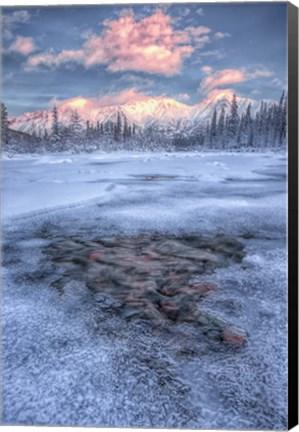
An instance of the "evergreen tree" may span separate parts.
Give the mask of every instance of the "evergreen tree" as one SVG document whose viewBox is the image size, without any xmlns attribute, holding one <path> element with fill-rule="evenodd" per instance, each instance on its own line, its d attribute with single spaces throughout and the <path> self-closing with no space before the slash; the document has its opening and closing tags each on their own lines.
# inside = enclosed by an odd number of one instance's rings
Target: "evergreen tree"
<svg viewBox="0 0 299 432">
<path fill-rule="evenodd" d="M 52 134 L 53 138 L 58 140 L 59 138 L 59 130 L 58 117 L 58 113 L 56 105 L 54 105 L 52 112 Z"/>
<path fill-rule="evenodd" d="M 122 130 L 121 121 L 121 117 L 119 112 L 118 111 L 117 120 L 117 128 L 118 138 L 120 138 L 121 134 L 121 128 Z"/>
<path fill-rule="evenodd" d="M 210 137 L 210 143 L 211 147 L 214 147 L 216 144 L 217 126 L 217 112 L 215 107 L 213 114 L 212 121 L 211 120 Z"/>
<path fill-rule="evenodd" d="M 70 138 L 75 142 L 79 142 L 81 138 L 82 131 L 82 127 L 80 121 L 79 115 L 77 110 L 73 110 L 71 114 L 70 128 Z"/>
<path fill-rule="evenodd" d="M 30 153 L 34 153 L 39 151 L 40 149 L 40 142 L 41 142 L 40 138 L 37 133 L 35 128 L 31 134 L 31 138 L 28 142 L 27 147 L 27 151 Z"/>
<path fill-rule="evenodd" d="M 116 124 L 114 128 L 114 137 L 115 141 L 118 141 L 120 139 L 121 133 L 121 119 L 119 111 L 117 114 L 117 119 Z"/>
<path fill-rule="evenodd" d="M 131 126 L 128 126 L 127 133 L 128 138 L 131 138 L 132 134 L 132 130 Z"/>
<path fill-rule="evenodd" d="M 111 121 L 109 121 L 109 129 L 110 127 L 109 132 L 109 134 L 112 136 L 114 136 L 115 132 L 115 126 L 113 122 Z"/>
<path fill-rule="evenodd" d="M 242 145 L 247 146 L 245 147 L 252 146 L 253 133 L 252 128 L 253 130 L 253 121 L 251 115 L 251 103 L 249 103 L 246 109 L 246 112 L 244 116 L 243 124 L 243 128 L 242 135 L 243 135 L 242 140 Z"/>
<path fill-rule="evenodd" d="M 249 145 L 249 136 L 251 136 L 251 145 L 252 143 L 252 135 L 251 131 L 253 127 L 253 121 L 251 115 L 251 103 L 249 103 L 246 108 L 246 112 L 242 114 L 239 123 L 238 133 L 237 140 L 238 147 L 248 147 Z"/>
<path fill-rule="evenodd" d="M 228 134 L 229 144 L 230 146 L 234 146 L 236 142 L 238 132 L 239 122 L 238 107 L 236 97 L 234 93 L 233 98 L 231 105 L 231 109 L 230 114 L 228 120 Z"/>
<path fill-rule="evenodd" d="M 229 145 L 233 147 L 236 142 L 238 132 L 239 122 L 238 108 L 237 99 L 236 95 L 234 94 L 231 106 L 230 114 L 228 118 L 227 133 L 228 133 Z"/>
<path fill-rule="evenodd" d="M 64 150 L 63 146 L 62 137 L 62 129 L 60 126 L 58 119 L 58 111 L 56 106 L 54 106 L 52 112 L 52 127 L 49 145 L 51 151 L 60 151 Z"/>
<path fill-rule="evenodd" d="M 205 141 L 204 142 L 206 147 L 210 145 L 210 122 L 208 121 L 206 125 Z"/>
<path fill-rule="evenodd" d="M 220 146 L 224 149 L 225 147 L 225 110 L 223 106 L 220 113 L 218 124 L 217 127 L 217 139 Z"/>
<path fill-rule="evenodd" d="M 245 137 L 245 116 L 243 113 L 239 122 L 239 124 L 237 138 L 237 142 L 238 148 L 242 147 L 245 143 L 244 141 Z"/>
<path fill-rule="evenodd" d="M 260 122 L 259 116 L 260 116 L 259 112 L 256 112 L 255 118 L 254 118 L 252 127 L 254 140 L 254 146 L 257 147 L 258 147 L 259 143 L 259 134 L 258 129 Z"/>
<path fill-rule="evenodd" d="M 8 143 L 8 129 L 9 125 L 7 108 L 6 107 L 3 102 L 2 104 L 1 102 L 1 141 L 3 148 L 4 149 L 5 149 Z"/>
<path fill-rule="evenodd" d="M 111 122 L 107 121 L 108 122 L 104 123 L 103 127 L 104 133 L 105 134 L 107 135 L 110 134 L 110 125 L 109 123 Z"/>
<path fill-rule="evenodd" d="M 286 101 L 287 99 L 285 95 L 285 92 L 283 90 L 277 109 L 274 128 L 275 128 L 275 141 L 277 145 L 281 146 L 285 140 L 286 134 Z"/>
<path fill-rule="evenodd" d="M 248 148 L 249 147 L 253 147 L 254 145 L 254 134 L 253 125 L 252 125 L 249 130 L 247 141 Z"/>
<path fill-rule="evenodd" d="M 87 151 L 87 147 L 89 143 L 90 144 L 93 139 L 94 135 L 93 127 L 88 119 L 86 122 L 85 139 L 81 142 L 83 143 L 84 151 Z"/>
<path fill-rule="evenodd" d="M 275 146 L 277 139 L 276 141 L 276 136 L 275 125 L 279 115 L 278 111 L 279 111 L 277 104 L 275 104 L 270 106 L 268 112 L 267 125 L 268 137 L 268 141 L 271 147 Z"/>
<path fill-rule="evenodd" d="M 268 106 L 266 102 L 263 103 L 263 108 L 261 112 L 261 146 L 263 147 L 267 147 L 268 145 L 268 130 L 269 132 L 268 125 Z"/>
<path fill-rule="evenodd" d="M 199 146 L 203 146 L 204 144 L 204 138 L 205 140 L 204 133 L 201 131 L 200 131 L 198 139 L 198 142 Z"/>
<path fill-rule="evenodd" d="M 87 138 L 90 133 L 90 128 L 91 130 L 90 126 L 90 122 L 88 119 L 86 122 L 86 137 L 87 135 Z"/>
<path fill-rule="evenodd" d="M 262 142 L 263 124 L 263 119 L 264 105 L 264 101 L 262 101 L 260 107 L 259 112 L 257 112 L 256 117 L 255 132 L 256 134 L 255 145 L 259 147 L 262 146 Z"/>
<path fill-rule="evenodd" d="M 124 120 L 123 135 L 124 140 L 127 140 L 129 138 L 128 125 L 127 121 L 126 116 L 124 116 Z"/>
</svg>

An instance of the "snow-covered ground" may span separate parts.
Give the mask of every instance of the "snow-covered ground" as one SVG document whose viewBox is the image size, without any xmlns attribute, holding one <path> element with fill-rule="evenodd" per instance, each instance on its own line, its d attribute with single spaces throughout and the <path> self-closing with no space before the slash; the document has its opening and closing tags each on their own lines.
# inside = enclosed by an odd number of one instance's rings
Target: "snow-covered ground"
<svg viewBox="0 0 299 432">
<path fill-rule="evenodd" d="M 9 424 L 76 425 L 246 429 L 287 429 L 286 270 L 286 157 L 283 153 L 248 154 L 194 153 L 148 154 L 95 154 L 85 155 L 57 155 L 18 157 L 3 160 L 2 198 L 4 259 L 3 284 L 3 421 Z M 135 235 L 141 233 L 213 236 L 220 233 L 228 234 L 243 242 L 246 254 L 243 262 L 218 271 L 209 278 L 218 282 L 221 289 L 204 299 L 203 307 L 231 323 L 246 330 L 249 339 L 241 349 L 215 348 L 202 341 L 195 329 L 185 325 L 173 325 L 164 332 L 154 331 L 150 323 L 135 321 L 127 322 L 108 313 L 110 298 L 95 296 L 79 284 L 73 286 L 62 296 L 50 286 L 54 277 L 51 265 L 46 259 L 42 249 L 55 239 L 77 235 L 90 239 L 118 235 Z"/>
</svg>

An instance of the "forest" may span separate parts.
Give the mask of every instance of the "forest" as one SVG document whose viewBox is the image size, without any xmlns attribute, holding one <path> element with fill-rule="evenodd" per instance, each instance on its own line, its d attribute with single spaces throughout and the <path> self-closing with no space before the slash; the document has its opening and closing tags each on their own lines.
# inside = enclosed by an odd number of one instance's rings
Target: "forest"
<svg viewBox="0 0 299 432">
<path fill-rule="evenodd" d="M 177 127 L 173 128 L 162 126 L 157 122 L 143 127 L 129 122 L 125 114 L 119 109 L 115 119 L 102 122 L 97 121 L 95 124 L 88 120 L 84 124 L 77 110 L 73 110 L 69 124 L 65 124 L 59 120 L 59 110 L 55 105 L 52 110 L 52 124 L 50 130 L 45 129 L 42 134 L 29 134 L 14 130 L 10 128 L 8 112 L 5 105 L 1 103 L 1 121 L 2 151 L 10 153 L 30 153 L 63 152 L 68 151 L 76 153 L 102 150 L 107 152 L 124 150 L 129 151 L 173 151 L 216 150 L 226 151 L 270 149 L 280 148 L 286 145 L 287 127 L 287 95 L 283 92 L 279 101 L 272 103 L 261 101 L 259 108 L 254 113 L 250 102 L 243 113 L 239 112 L 236 95 L 235 94 L 229 107 L 214 108 L 212 116 L 208 122 L 188 125 L 183 128 Z"/>
</svg>

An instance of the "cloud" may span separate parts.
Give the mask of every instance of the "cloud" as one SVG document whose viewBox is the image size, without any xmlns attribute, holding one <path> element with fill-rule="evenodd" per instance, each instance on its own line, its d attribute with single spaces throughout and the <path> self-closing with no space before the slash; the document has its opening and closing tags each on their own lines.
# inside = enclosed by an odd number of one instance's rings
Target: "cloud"
<svg viewBox="0 0 299 432">
<path fill-rule="evenodd" d="M 185 17 L 189 15 L 191 11 L 190 8 L 186 7 L 180 7 L 178 11 L 179 15 L 183 17 Z"/>
<path fill-rule="evenodd" d="M 129 83 L 129 85 L 133 85 L 135 89 L 136 88 L 148 89 L 153 88 L 156 84 L 154 80 L 149 78 L 142 77 L 136 74 L 128 72 L 121 75 L 118 79 L 114 80 L 110 88 L 112 90 L 115 85 L 115 89 L 117 89 L 119 85 L 120 84 L 125 83 Z"/>
<path fill-rule="evenodd" d="M 214 57 L 218 59 L 223 59 L 221 58 L 225 57 L 225 56 L 223 52 L 217 49 L 212 50 L 206 51 L 205 51 L 200 54 L 201 56 L 208 57 Z"/>
<path fill-rule="evenodd" d="M 270 84 L 278 88 L 283 89 L 286 87 L 286 80 L 282 81 L 282 80 L 276 77 L 271 80 Z"/>
<path fill-rule="evenodd" d="M 3 33 L 3 37 L 6 39 L 12 39 L 13 37 L 13 29 L 17 27 L 20 24 L 28 22 L 30 19 L 30 14 L 25 10 L 18 10 L 20 11 L 15 11 L 11 14 L 3 14 L 2 17 Z"/>
<path fill-rule="evenodd" d="M 233 98 L 234 92 L 232 89 L 215 89 L 208 93 L 208 94 L 206 98 L 208 100 L 215 102 L 220 99 L 221 101 L 223 98 L 227 98 L 230 102 Z"/>
<path fill-rule="evenodd" d="M 270 77 L 273 73 L 266 69 L 257 69 L 253 72 L 249 72 L 244 68 L 239 69 L 224 69 L 210 74 L 202 80 L 199 89 L 204 93 L 209 92 L 215 88 L 233 84 L 239 83 L 250 80 L 260 77 Z"/>
<path fill-rule="evenodd" d="M 186 101 L 190 99 L 190 95 L 186 93 L 181 93 L 177 95 L 177 99 L 181 100 L 182 101 Z"/>
<path fill-rule="evenodd" d="M 172 19 L 174 23 L 180 25 L 182 22 L 187 23 L 190 19 L 191 8 L 185 6 L 180 6 L 176 11 L 176 17 Z M 189 19 L 187 18 L 189 15 Z M 192 19 L 191 17 L 191 21 L 192 23 Z"/>
<path fill-rule="evenodd" d="M 118 9 L 115 11 L 115 15 L 119 17 L 127 16 L 129 15 L 134 16 L 134 12 L 132 7 L 123 7 L 125 8 Z M 99 26 L 100 25 L 103 23 L 99 22 Z"/>
<path fill-rule="evenodd" d="M 91 34 L 79 50 L 64 50 L 58 53 L 41 53 L 31 56 L 28 60 L 27 69 L 35 69 L 42 65 L 51 68 L 59 66 L 69 62 L 75 62 L 89 68 L 98 65 L 105 65 L 110 72 L 131 71 L 139 71 L 170 76 L 180 73 L 184 59 L 190 56 L 196 48 L 201 47 L 209 41 L 207 34 L 211 31 L 206 27 L 188 27 L 183 30 L 175 30 L 172 25 L 172 18 L 158 9 L 154 14 L 139 20 L 132 14 L 122 16 L 117 19 L 104 21 L 104 29 L 100 35 Z"/>
<path fill-rule="evenodd" d="M 62 109 L 69 108 L 78 110 L 80 112 L 89 112 L 97 109 L 103 107 L 107 107 L 117 105 L 123 105 L 129 102 L 134 102 L 138 100 L 144 100 L 150 97 L 140 92 L 135 88 L 128 88 L 130 89 L 125 89 L 117 93 L 112 93 L 97 97 L 91 98 L 87 98 L 80 96 L 64 100 L 52 99 L 49 104 L 51 106 L 56 105 Z"/>
<path fill-rule="evenodd" d="M 11 72 L 7 73 L 5 76 L 4 74 L 3 80 L 4 82 L 12 80 L 14 76 L 13 72 Z"/>
<path fill-rule="evenodd" d="M 255 89 L 251 91 L 251 94 L 254 95 L 260 95 L 261 93 L 261 91 L 257 89 Z"/>
<path fill-rule="evenodd" d="M 199 8 L 196 10 L 196 14 L 200 16 L 203 16 L 204 15 L 203 10 L 203 8 Z"/>
<path fill-rule="evenodd" d="M 202 26 L 194 27 L 188 26 L 185 30 L 191 37 L 193 42 L 197 49 L 203 47 L 206 43 L 210 42 L 210 37 L 207 35 L 212 31 L 207 27 Z"/>
<path fill-rule="evenodd" d="M 74 62 L 80 62 L 84 60 L 84 52 L 81 50 L 64 50 L 57 54 L 53 53 L 52 51 L 48 51 L 44 53 L 39 53 L 32 56 L 28 58 L 26 65 L 26 69 L 29 70 L 35 69 L 42 65 L 52 68 L 56 67 L 63 63 Z"/>
<path fill-rule="evenodd" d="M 17 36 L 14 42 L 9 46 L 8 51 L 15 52 L 25 56 L 30 54 L 31 53 L 36 50 L 35 42 L 34 41 L 32 37 L 29 37 Z"/>
<path fill-rule="evenodd" d="M 3 17 L 5 25 L 10 25 L 16 23 L 21 23 L 28 22 L 30 19 L 30 15 L 28 11 L 24 10 L 18 10 L 20 11 L 15 11 L 11 14 L 4 15 Z"/>
<path fill-rule="evenodd" d="M 208 75 L 212 73 L 213 69 L 212 67 L 208 66 L 203 66 L 201 69 L 203 73 L 207 74 Z"/>
<path fill-rule="evenodd" d="M 221 39 L 232 36 L 229 33 L 217 32 L 214 34 L 214 38 L 217 39 Z"/>
<path fill-rule="evenodd" d="M 219 86 L 228 85 L 241 82 L 246 80 L 244 72 L 242 70 L 232 69 L 224 69 L 211 74 L 202 80 L 200 88 L 203 92 L 209 91 Z"/>
<path fill-rule="evenodd" d="M 247 75 L 248 79 L 252 79 L 260 77 L 271 77 L 273 74 L 273 72 L 265 68 L 259 68 L 261 69 L 256 69 L 255 71 L 251 73 L 247 73 Z"/>
</svg>

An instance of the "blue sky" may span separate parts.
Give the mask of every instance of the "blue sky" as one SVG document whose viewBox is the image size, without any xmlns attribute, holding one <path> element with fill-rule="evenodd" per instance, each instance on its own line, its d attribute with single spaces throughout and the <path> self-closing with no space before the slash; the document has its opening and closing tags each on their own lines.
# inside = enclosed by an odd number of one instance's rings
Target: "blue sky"
<svg viewBox="0 0 299 432">
<path fill-rule="evenodd" d="M 100 106 L 125 102 L 147 96 L 168 96 L 188 104 L 194 104 L 218 91 L 235 91 L 239 96 L 257 99 L 278 99 L 286 85 L 287 65 L 287 3 L 231 3 L 225 4 L 186 3 L 173 5 L 87 6 L 12 8 L 2 8 L 3 30 L 3 62 L 2 73 L 3 99 L 7 106 L 10 115 L 18 115 L 24 112 L 48 108 L 53 101 L 72 99 L 80 97 L 96 100 Z"/>
</svg>

